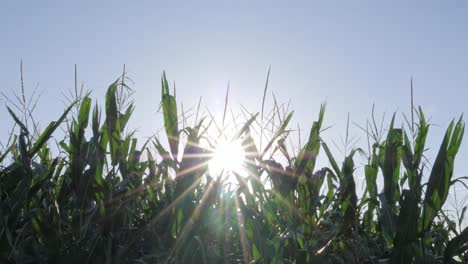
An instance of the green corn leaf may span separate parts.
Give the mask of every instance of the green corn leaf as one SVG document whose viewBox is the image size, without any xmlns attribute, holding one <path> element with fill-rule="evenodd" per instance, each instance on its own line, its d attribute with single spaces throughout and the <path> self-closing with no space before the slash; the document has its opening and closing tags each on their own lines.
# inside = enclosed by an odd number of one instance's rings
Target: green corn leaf
<svg viewBox="0 0 468 264">
<path fill-rule="evenodd" d="M 278 137 L 285 133 L 285 130 L 290 121 L 292 117 L 294 112 L 290 112 L 283 122 L 272 138 L 270 140 L 267 145 L 263 151 L 262 155 L 261 153 L 261 158 L 263 157 L 273 144 Z"/>
<path fill-rule="evenodd" d="M 429 228 L 433 220 L 447 199 L 454 168 L 454 161 L 462 140 L 464 132 L 464 124 L 461 118 L 456 124 L 452 121 L 447 129 L 442 143 L 435 161 L 428 181 L 424 202 L 422 219 L 420 223 L 419 230 L 423 232 Z"/>
<path fill-rule="evenodd" d="M 257 113 L 251 117 L 243 126 L 236 134 L 232 139 L 232 141 L 234 141 L 238 139 L 247 131 L 248 131 L 251 125 L 255 120 L 259 113 Z"/>
<path fill-rule="evenodd" d="M 419 112 L 420 122 L 418 128 L 418 132 L 417 136 L 415 140 L 414 155 L 414 163 L 415 167 L 418 167 L 421 161 L 425 147 L 427 137 L 429 129 L 429 125 L 427 123 L 423 112 L 421 108 L 419 108 Z"/>
<path fill-rule="evenodd" d="M 107 147 L 109 140 L 107 131 L 108 131 L 106 122 L 104 123 L 101 128 L 101 132 L 100 132 L 97 134 L 101 136 L 97 139 L 94 140 L 99 140 L 98 142 L 98 146 L 99 148 L 103 153 L 107 151 Z"/>
<path fill-rule="evenodd" d="M 128 170 L 127 172 L 128 167 L 128 163 L 126 162 L 129 156 L 129 151 L 131 140 L 130 136 L 126 136 L 125 139 L 122 140 L 121 143 L 119 151 L 120 152 L 119 159 L 119 170 L 121 174 L 124 179 L 128 178 Z"/>
<path fill-rule="evenodd" d="M 354 222 L 356 219 L 357 204 L 357 200 L 356 187 L 353 174 L 354 172 L 354 164 L 353 157 L 356 151 L 357 150 L 353 150 L 345 159 L 342 169 L 343 177 L 340 181 L 340 195 L 341 207 L 343 212 L 344 224 L 342 227 L 342 231 L 344 231 L 354 224 Z"/>
<path fill-rule="evenodd" d="M 404 144 L 401 148 L 402 152 L 402 162 L 406 170 L 406 171 L 403 178 L 401 179 L 400 184 L 402 186 L 404 185 L 405 181 L 409 179 L 409 185 L 412 190 L 416 189 L 417 175 L 417 168 L 414 167 L 414 157 L 412 151 L 411 144 L 407 135 L 407 133 L 403 133 L 404 139 Z"/>
<path fill-rule="evenodd" d="M 66 109 L 62 115 L 57 121 L 53 122 L 50 123 L 38 138 L 29 151 L 29 156 L 31 157 L 35 155 L 43 146 L 49 139 L 55 131 L 65 119 L 68 114 L 72 108 L 76 103 L 77 102 L 74 102 Z"/>
<path fill-rule="evenodd" d="M 39 189 L 43 187 L 45 181 L 46 181 L 52 177 L 54 172 L 55 172 L 59 161 L 56 157 L 47 169 L 48 170 L 37 177 L 34 178 L 30 188 L 29 191 L 29 196 L 32 196 L 36 194 Z"/>
<path fill-rule="evenodd" d="M 365 175 L 366 186 L 366 190 L 368 193 L 370 199 L 369 200 L 368 210 L 366 212 L 364 218 L 365 223 L 369 228 L 373 229 L 375 225 L 373 221 L 374 211 L 378 203 L 377 198 L 378 200 L 377 179 L 378 169 L 377 156 L 372 154 L 372 158 L 369 160 L 369 164 L 365 165 L 364 171 Z"/>
<path fill-rule="evenodd" d="M 449 241 L 445 249 L 444 258 L 444 263 L 452 263 L 453 259 L 452 258 L 457 255 L 463 254 L 467 250 L 468 246 L 468 227 L 466 227 L 460 234 Z"/>
<path fill-rule="evenodd" d="M 150 148 L 146 148 L 148 163 L 148 167 L 149 171 L 147 179 L 148 179 L 148 182 L 150 182 L 155 179 L 156 175 L 157 168 L 156 167 L 156 162 L 154 158 L 149 149 Z M 147 182 L 146 179 L 145 182 Z"/>
<path fill-rule="evenodd" d="M 10 114 L 14 120 L 27 135 L 29 135 L 30 134 L 27 128 L 20 120 L 12 110 L 8 107 L 7 108 L 7 109 Z"/>
<path fill-rule="evenodd" d="M 106 93 L 105 107 L 106 111 L 106 121 L 107 135 L 109 142 L 111 157 L 111 162 L 112 166 L 117 165 L 119 158 L 120 136 L 121 131 L 120 126 L 120 120 L 118 111 L 117 106 L 117 102 L 116 91 L 118 84 L 118 79 L 112 84 L 110 85 Z"/>
<path fill-rule="evenodd" d="M 92 117 L 92 128 L 94 140 L 98 140 L 99 135 L 100 119 L 100 113 L 98 105 L 96 104 L 94 107 Z"/>
<path fill-rule="evenodd" d="M 328 146 L 325 142 L 322 142 L 322 146 L 325 152 L 332 167 L 335 173 L 339 178 L 340 180 L 342 177 L 342 173 L 340 168 L 339 168 L 338 164 L 332 154 Z"/>
<path fill-rule="evenodd" d="M 124 114 L 122 115 L 120 115 L 120 120 L 121 130 L 124 130 L 135 108 L 132 102 L 127 108 Z"/>
<path fill-rule="evenodd" d="M 368 192 L 371 199 L 376 201 L 377 199 L 378 192 L 377 187 L 377 182 L 376 182 L 378 171 L 378 167 L 376 163 L 377 162 L 371 162 L 371 164 L 365 165 L 365 169 L 366 187 Z"/>
<path fill-rule="evenodd" d="M 27 149 L 29 144 L 27 142 L 27 136 L 24 132 L 24 131 L 20 134 L 18 143 L 20 157 L 22 162 L 23 167 L 25 170 L 26 171 L 30 171 L 31 168 L 30 167 L 31 158 L 30 157 Z"/>
<path fill-rule="evenodd" d="M 85 128 L 88 126 L 89 114 L 91 106 L 91 99 L 87 97 L 86 97 L 82 99 L 81 105 L 79 110 L 78 121 L 79 127 L 84 128 Z"/>
<path fill-rule="evenodd" d="M 319 113 L 319 117 L 318 121 L 314 122 L 312 126 L 308 141 L 301 151 L 299 153 L 296 160 L 295 165 L 294 175 L 297 177 L 301 176 L 305 171 L 311 172 L 314 170 L 317 156 L 318 156 L 321 142 L 320 137 L 320 132 L 323 121 L 325 110 L 325 105 L 322 105 Z"/>
<path fill-rule="evenodd" d="M 0 165 L 7 156 L 15 147 L 16 141 L 16 136 L 15 138 L 10 146 L 11 147 L 8 147 L 5 151 L 5 152 L 0 155 Z"/>
<path fill-rule="evenodd" d="M 255 166 L 255 161 L 258 157 L 258 150 L 255 144 L 255 142 L 251 134 L 249 126 L 245 126 L 242 130 L 246 133 L 242 140 L 242 146 L 246 154 L 245 158 L 246 160 L 245 165 L 250 176 L 256 177 L 258 180 L 258 170 L 256 164 Z M 248 120 L 253 122 L 254 119 L 258 114 Z M 251 125 L 251 122 L 247 122 L 246 125 L 250 123 Z M 242 134 L 239 134 L 239 138 L 240 136 Z"/>
<path fill-rule="evenodd" d="M 459 217 L 458 221 L 458 225 L 461 226 L 465 218 L 465 214 L 468 207 L 466 206 L 465 205 L 462 209 L 462 212 Z"/>
<path fill-rule="evenodd" d="M 157 138 L 154 138 L 153 145 L 156 149 L 160 155 L 161 155 L 163 160 L 166 159 L 170 158 L 170 153 L 165 149 Z"/>
<path fill-rule="evenodd" d="M 255 244 L 253 244 L 252 247 L 252 254 L 253 258 L 255 261 L 259 261 L 261 258 L 262 257 L 260 252 Z"/>
<path fill-rule="evenodd" d="M 82 162 L 81 160 L 84 155 L 86 155 L 86 149 L 83 147 L 87 146 L 84 141 L 84 136 L 85 130 L 88 125 L 89 115 L 91 104 L 91 98 L 85 97 L 82 101 L 78 114 L 78 122 L 73 122 L 73 126 L 72 131 L 74 130 L 74 132 L 70 132 L 70 144 L 73 148 L 71 153 L 72 161 L 72 174 L 76 173 L 82 169 Z"/>
<path fill-rule="evenodd" d="M 199 132 L 200 126 L 196 126 L 195 128 L 187 128 L 185 132 L 188 132 L 188 137 L 181 160 L 180 167 L 180 172 L 184 173 L 188 171 L 192 174 L 197 178 L 201 176 L 205 172 L 207 168 L 208 153 L 199 145 L 201 137 L 200 138 Z"/>
<path fill-rule="evenodd" d="M 175 96 L 170 95 L 169 91 L 169 87 L 166 76 L 164 71 L 161 78 L 162 88 L 162 95 L 161 104 L 163 111 L 165 131 L 169 141 L 169 144 L 173 159 L 177 160 L 179 137 L 178 121 L 177 106 Z"/>
<path fill-rule="evenodd" d="M 382 236 L 387 245 L 392 245 L 394 237 L 395 229 L 396 229 L 395 225 L 396 219 L 395 215 L 390 206 L 387 202 L 384 193 L 380 193 L 378 196 L 380 201 L 381 206 L 380 209 L 380 221 L 382 232 Z"/>
<path fill-rule="evenodd" d="M 418 240 L 418 223 L 419 215 L 418 200 L 416 192 L 412 190 L 404 190 L 400 200 L 401 207 L 397 222 L 394 243 L 394 249 L 392 255 L 392 263 L 411 263 L 416 254 L 415 248 L 417 248 Z"/>
<path fill-rule="evenodd" d="M 384 179 L 384 192 L 386 199 L 388 205 L 393 208 L 394 204 L 399 197 L 399 183 L 398 183 L 400 172 L 401 153 L 402 153 L 401 147 L 403 143 L 403 134 L 401 129 L 397 129 L 393 128 L 393 125 L 395 116 L 394 114 L 386 140 L 385 147 L 384 158 L 382 166 L 382 172 Z"/>
</svg>

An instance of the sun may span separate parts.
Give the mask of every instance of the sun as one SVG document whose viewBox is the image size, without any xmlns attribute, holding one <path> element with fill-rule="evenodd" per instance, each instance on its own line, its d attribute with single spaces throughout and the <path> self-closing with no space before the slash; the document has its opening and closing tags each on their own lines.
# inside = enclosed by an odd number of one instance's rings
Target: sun
<svg viewBox="0 0 468 264">
<path fill-rule="evenodd" d="M 245 171 L 245 153 L 243 148 L 240 142 L 236 141 L 221 141 L 216 144 L 214 151 L 213 156 L 209 162 L 209 171 L 210 175 L 216 177 L 221 175 L 226 176 L 228 181 L 235 181 L 235 177 L 233 173 L 234 172 L 240 175 L 243 175 Z"/>
</svg>

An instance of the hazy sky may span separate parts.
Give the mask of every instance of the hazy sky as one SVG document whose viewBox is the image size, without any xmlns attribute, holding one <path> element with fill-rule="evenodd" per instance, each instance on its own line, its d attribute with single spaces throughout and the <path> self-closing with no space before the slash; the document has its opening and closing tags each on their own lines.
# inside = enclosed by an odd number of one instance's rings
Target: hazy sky
<svg viewBox="0 0 468 264">
<path fill-rule="evenodd" d="M 77 63 L 79 83 L 93 92 L 93 98 L 101 98 L 108 85 L 120 76 L 124 62 L 127 66 L 128 74 L 134 81 L 136 108 L 132 124 L 145 137 L 162 127 L 160 115 L 155 114 L 160 100 L 160 73 L 166 69 L 170 81 L 176 81 L 178 97 L 187 108 L 197 105 L 199 96 L 203 96 L 203 102 L 214 110 L 222 108 L 226 86 L 229 80 L 231 89 L 231 105 L 234 109 L 241 103 L 251 111 L 260 111 L 260 103 L 267 70 L 271 64 L 270 90 L 274 92 L 280 102 L 291 100 L 295 113 L 294 124 L 300 123 L 305 137 L 311 124 L 317 117 L 320 103 L 327 101 L 326 125 L 334 125 L 326 133 L 326 138 L 343 137 L 348 111 L 353 122 L 361 124 L 370 116 L 372 104 L 376 103 L 376 113 L 410 112 L 410 77 L 414 79 L 416 105 L 422 105 L 434 125 L 429 132 L 429 145 L 434 151 L 438 149 L 445 129 L 452 118 L 468 112 L 468 1 L 303 1 L 229 1 L 193 1 L 189 4 L 175 1 L 113 1 L 3 1 L 0 10 L 0 53 L 1 91 L 20 90 L 19 65 L 23 59 L 25 83 L 28 93 L 38 84 L 43 94 L 35 114 L 44 128 L 49 120 L 55 120 L 64 108 L 62 93 L 74 87 L 73 66 Z M 468 175 L 468 138 L 466 138 L 456 163 L 456 176 Z M 12 120 L 2 106 L 0 112 L 0 138 L 4 141 Z M 362 134 L 356 127 L 351 126 L 352 134 Z M 367 142 L 363 139 L 359 144 L 365 148 Z M 271 104 L 271 95 L 266 101 Z"/>
</svg>

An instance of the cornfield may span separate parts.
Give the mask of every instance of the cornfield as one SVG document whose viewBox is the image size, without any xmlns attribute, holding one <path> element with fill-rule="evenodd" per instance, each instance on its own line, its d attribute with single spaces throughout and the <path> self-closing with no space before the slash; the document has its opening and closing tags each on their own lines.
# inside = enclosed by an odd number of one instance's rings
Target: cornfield
<svg viewBox="0 0 468 264">
<path fill-rule="evenodd" d="M 136 106 L 123 95 L 128 89 L 124 76 L 111 84 L 106 92 L 103 110 L 86 94 L 76 97 L 60 116 L 39 133 L 25 122 L 25 118 L 11 109 L 6 109 L 16 124 L 11 139 L 0 154 L 0 263 L 415 263 L 466 263 L 468 259 L 468 228 L 462 229 L 466 205 L 457 220 L 443 210 L 453 184 L 466 186 L 467 178 L 453 175 L 455 158 L 463 140 L 464 123 L 461 117 L 452 121 L 446 130 L 435 159 L 430 161 L 425 156 L 426 140 L 430 127 L 421 108 L 414 109 L 415 119 L 400 127 L 395 124 L 395 114 L 385 130 L 370 122 L 363 130 L 370 143 L 367 150 L 356 148 L 347 151 L 344 160 L 338 160 L 322 137 L 326 106 L 322 105 L 308 137 L 295 154 L 289 149 L 290 121 L 294 112 L 282 112 L 276 103 L 271 117 L 260 113 L 244 113 L 242 121 L 237 121 L 235 133 L 224 134 L 226 109 L 223 116 L 223 124 L 219 125 L 207 116 L 196 117 L 192 125 L 185 122 L 164 73 L 161 78 L 161 108 L 164 120 L 165 137 L 154 137 L 140 143 L 127 125 Z M 246 176 L 234 171 L 211 174 L 208 165 L 216 145 L 222 138 L 240 143 L 245 153 L 243 164 Z M 273 129 L 265 142 L 258 144 L 257 139 L 267 125 Z M 357 195 L 356 176 L 365 177 L 364 193 Z M 329 164 L 322 168 L 315 167 L 319 154 L 327 158 Z M 61 141 L 54 138 L 60 127 L 67 132 Z M 355 163 L 358 156 L 365 157 L 366 165 L 357 167 Z M 234 182 L 226 183 L 226 174 L 230 174 Z"/>
</svg>

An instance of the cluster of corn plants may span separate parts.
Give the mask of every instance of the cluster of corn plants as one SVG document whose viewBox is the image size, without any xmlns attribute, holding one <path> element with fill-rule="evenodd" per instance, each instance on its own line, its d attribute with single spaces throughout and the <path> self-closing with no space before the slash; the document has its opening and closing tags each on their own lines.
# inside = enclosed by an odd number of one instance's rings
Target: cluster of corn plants
<svg viewBox="0 0 468 264">
<path fill-rule="evenodd" d="M 320 106 L 318 120 L 313 123 L 308 139 L 295 156 L 288 149 L 289 126 L 293 113 L 286 113 L 264 147 L 254 141 L 254 130 L 260 114 L 247 114 L 245 120 L 230 140 L 240 141 L 246 153 L 245 162 L 246 177 L 234 173 L 239 183 L 233 188 L 225 188 L 222 176 L 209 174 L 208 163 L 213 151 L 205 146 L 217 144 L 208 134 L 212 121 L 202 117 L 191 126 L 181 122 L 176 100 L 163 73 L 161 80 L 162 92 L 161 102 L 166 138 L 153 137 L 139 145 L 137 139 L 126 127 L 134 109 L 134 104 L 122 104 L 120 93 L 125 85 L 122 78 L 111 84 L 107 91 L 103 110 L 86 95 L 72 103 L 59 118 L 36 136 L 32 135 L 27 126 L 12 110 L 7 109 L 19 129 L 0 156 L 0 263 L 7 263 L 322 263 L 452 263 L 468 261 L 468 229 L 460 230 L 443 209 L 451 187 L 457 183 L 465 184 L 466 177 L 453 178 L 454 161 L 463 139 L 464 124 L 461 118 L 448 127 L 435 160 L 429 165 L 424 154 L 429 126 L 421 109 L 418 113 L 419 121 L 415 129 L 396 128 L 393 117 L 383 141 L 376 130 L 367 131 L 371 143 L 368 153 L 359 148 L 350 150 L 340 165 L 321 136 L 326 106 Z M 64 121 L 68 124 L 67 136 L 58 144 L 59 152 L 51 150 L 52 136 Z M 365 177 L 365 191 L 361 197 L 357 195 L 355 178 L 359 176 Z M 325 168 L 316 168 L 317 157 L 322 151 L 330 163 Z M 367 164 L 361 169 L 354 164 L 359 154 L 368 156 Z M 275 159 L 277 152 L 284 156 L 284 162 Z M 383 186 L 376 185 L 379 177 L 383 179 Z M 68 120 L 74 107 L 77 113 Z"/>
</svg>

